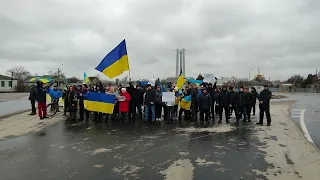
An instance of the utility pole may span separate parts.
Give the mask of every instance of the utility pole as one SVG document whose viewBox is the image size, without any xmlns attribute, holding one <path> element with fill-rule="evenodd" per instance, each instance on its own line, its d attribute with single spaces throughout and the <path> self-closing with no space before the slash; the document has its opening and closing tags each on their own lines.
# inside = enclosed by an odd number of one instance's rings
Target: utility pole
<svg viewBox="0 0 320 180">
<path fill-rule="evenodd" d="M 64 64 L 61 64 L 58 68 L 57 77 L 58 75 L 57 80 L 57 86 L 60 87 L 60 83 L 59 85 L 60 79 L 60 67 Z"/>
<path fill-rule="evenodd" d="M 13 76 L 14 72 L 11 72 L 11 94 L 13 91 Z"/>
<path fill-rule="evenodd" d="M 180 71 L 183 71 L 183 50 L 180 50 Z M 183 74 L 185 73 L 183 72 L 182 72 Z"/>
<path fill-rule="evenodd" d="M 179 67 L 179 49 L 174 50 L 176 51 L 176 77 L 179 77 L 179 72 L 180 74 Z"/>
<path fill-rule="evenodd" d="M 251 81 L 251 77 L 250 77 L 252 69 L 250 69 L 249 72 L 249 81 Z"/>
<path fill-rule="evenodd" d="M 183 65 L 182 66 L 184 78 L 186 75 L 185 62 L 185 53 L 186 49 L 183 48 L 182 50 L 183 52 Z"/>
</svg>

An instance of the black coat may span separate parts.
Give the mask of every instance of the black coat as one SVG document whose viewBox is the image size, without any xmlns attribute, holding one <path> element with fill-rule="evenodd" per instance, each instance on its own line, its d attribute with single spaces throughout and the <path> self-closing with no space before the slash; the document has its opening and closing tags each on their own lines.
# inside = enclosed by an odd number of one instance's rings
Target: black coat
<svg viewBox="0 0 320 180">
<path fill-rule="evenodd" d="M 249 93 L 246 93 L 248 97 L 247 97 L 248 99 L 248 103 L 246 104 L 251 105 L 252 105 L 254 101 L 254 96 L 251 92 L 247 92 Z"/>
<path fill-rule="evenodd" d="M 37 96 L 36 98 L 37 102 L 41 103 L 45 103 L 46 101 L 46 96 L 48 88 L 49 87 L 53 84 L 53 82 L 44 88 L 42 86 L 43 83 L 42 83 L 38 81 L 37 84 Z"/>
<path fill-rule="evenodd" d="M 30 90 L 29 100 L 31 101 L 35 101 L 37 98 L 37 91 L 36 87 L 32 87 Z"/>
<path fill-rule="evenodd" d="M 258 98 L 260 100 L 258 101 L 263 101 L 264 106 L 265 105 L 269 105 L 272 95 L 271 91 L 268 89 L 261 91 Z"/>
<path fill-rule="evenodd" d="M 248 98 L 248 94 L 244 92 L 238 92 L 236 98 L 236 105 L 242 107 L 248 105 L 249 100 Z"/>
<path fill-rule="evenodd" d="M 155 104 L 156 100 L 156 94 L 155 90 L 152 89 L 147 91 L 146 92 L 145 94 L 144 105 L 149 106 L 151 105 L 151 103 Z"/>
<path fill-rule="evenodd" d="M 143 96 L 144 92 L 142 90 L 134 89 L 133 89 L 131 93 L 132 94 L 131 97 L 131 103 L 137 105 L 142 105 L 143 101 Z"/>
<path fill-rule="evenodd" d="M 253 98 L 253 99 L 252 103 L 255 104 L 257 99 L 259 95 L 257 92 L 258 91 L 253 90 L 251 91 Z"/>
<path fill-rule="evenodd" d="M 71 91 L 70 93 L 69 91 L 68 98 L 69 108 L 71 111 L 75 111 L 77 110 L 78 94 L 76 91 Z"/>
<path fill-rule="evenodd" d="M 229 92 L 231 104 L 234 105 L 236 105 L 237 95 L 237 93 L 233 91 Z"/>
<path fill-rule="evenodd" d="M 210 108 L 212 105 L 212 99 L 209 93 L 204 94 L 203 92 L 198 98 L 198 105 L 199 109 L 206 110 L 210 109 Z"/>
<path fill-rule="evenodd" d="M 221 91 L 219 94 L 218 98 L 218 102 L 220 106 L 229 106 L 231 103 L 230 99 L 230 95 L 229 92 L 225 91 Z"/>
<path fill-rule="evenodd" d="M 193 104 L 197 103 L 198 97 L 198 91 L 195 89 L 191 89 L 190 91 L 192 103 Z"/>
</svg>

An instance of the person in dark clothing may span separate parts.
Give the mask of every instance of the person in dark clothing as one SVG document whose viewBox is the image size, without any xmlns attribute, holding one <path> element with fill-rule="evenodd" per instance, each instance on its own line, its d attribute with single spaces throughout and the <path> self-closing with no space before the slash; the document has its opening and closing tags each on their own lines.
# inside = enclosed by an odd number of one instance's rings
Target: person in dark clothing
<svg viewBox="0 0 320 180">
<path fill-rule="evenodd" d="M 233 111 L 235 111 L 235 115 L 237 114 L 236 111 L 236 99 L 237 93 L 235 92 L 233 87 L 229 87 L 229 92 L 231 104 L 229 117 L 231 116 Z"/>
<path fill-rule="evenodd" d="M 62 96 L 62 97 L 64 100 L 64 114 L 66 117 L 66 112 L 70 111 L 69 110 L 69 107 L 68 96 L 70 92 L 69 91 L 69 86 L 66 86 L 67 89 L 63 91 Z"/>
<path fill-rule="evenodd" d="M 33 85 L 32 84 L 30 91 L 29 99 L 31 104 L 32 110 L 32 112 L 28 115 L 36 115 L 36 109 L 35 105 L 37 97 L 37 88 Z"/>
<path fill-rule="evenodd" d="M 251 105 L 251 109 L 252 109 L 253 116 L 255 116 L 256 108 L 255 109 L 256 103 L 256 101 L 259 95 L 254 87 L 251 87 L 251 92 L 253 97 Z M 251 113 L 251 110 L 250 111 Z"/>
<path fill-rule="evenodd" d="M 154 89 L 153 90 L 150 84 L 147 85 L 147 90 L 145 94 L 144 101 L 144 103 L 143 103 L 145 107 L 144 110 L 145 108 L 145 122 L 147 122 L 149 117 L 149 112 L 151 109 L 151 120 L 154 121 L 155 121 L 155 107 L 156 97 L 156 93 Z"/>
<path fill-rule="evenodd" d="M 84 83 L 78 95 L 79 101 L 80 118 L 80 121 L 83 121 L 84 119 L 84 113 L 86 117 L 86 121 L 90 120 L 89 119 L 89 111 L 87 111 L 85 105 L 84 100 L 87 99 L 88 95 L 88 88 L 87 90 L 88 86 L 85 84 Z"/>
<path fill-rule="evenodd" d="M 216 88 L 214 92 L 214 97 L 213 97 L 215 102 L 214 109 L 214 113 L 217 115 L 219 115 L 220 109 L 218 105 L 219 96 L 220 92 L 219 88 Z"/>
<path fill-rule="evenodd" d="M 131 110 L 132 114 L 132 118 L 134 122 L 136 119 L 137 113 L 136 113 L 138 110 L 139 119 L 142 119 L 142 108 L 141 108 L 143 101 L 143 94 L 144 92 L 142 91 L 140 86 L 138 85 L 136 85 L 136 89 L 135 87 L 131 93 L 133 95 L 131 96 L 132 112 Z"/>
<path fill-rule="evenodd" d="M 250 116 L 251 112 L 250 114 L 251 110 L 251 105 L 253 100 L 253 96 L 251 92 L 250 92 L 248 88 L 245 88 L 244 91 L 246 93 L 247 97 L 247 102 L 245 106 L 246 116 L 245 118 L 248 118 L 243 120 L 247 120 L 247 122 L 251 122 Z"/>
<path fill-rule="evenodd" d="M 259 101 L 260 117 L 259 122 L 256 124 L 261 125 L 263 125 L 264 112 L 266 115 L 267 121 L 267 125 L 270 126 L 271 124 L 270 106 L 270 102 L 272 95 L 271 91 L 269 90 L 268 85 L 265 85 L 263 91 L 261 91 L 258 97 Z"/>
<path fill-rule="evenodd" d="M 240 89 L 236 96 L 236 125 L 239 125 L 239 122 L 243 115 L 243 120 L 245 123 L 246 115 L 246 106 L 248 102 L 248 97 L 246 93 L 244 92 L 244 88 L 242 87 L 240 87 Z"/>
<path fill-rule="evenodd" d="M 197 121 L 198 111 L 198 92 L 196 88 L 194 86 L 196 85 L 190 84 L 189 87 L 189 91 L 191 95 L 191 105 L 192 119 L 193 121 Z"/>
<path fill-rule="evenodd" d="M 162 107 L 163 107 L 162 100 L 162 92 L 160 86 L 156 86 L 156 98 L 155 107 L 155 111 L 156 121 L 161 121 Z"/>
<path fill-rule="evenodd" d="M 219 119 L 220 118 L 218 123 L 221 124 L 222 122 L 222 115 L 224 109 L 225 113 L 226 123 L 229 123 L 229 108 L 231 105 L 230 96 L 228 92 L 227 93 L 227 88 L 225 85 L 222 90 L 219 94 L 218 101 L 218 105 L 220 109 L 219 115 Z"/>
<path fill-rule="evenodd" d="M 75 87 L 71 86 L 69 88 L 68 100 L 69 104 L 69 111 L 70 115 L 69 116 L 69 120 L 75 120 L 76 118 L 77 105 L 78 99 L 78 95 Z"/>
<path fill-rule="evenodd" d="M 40 119 L 47 118 L 48 118 L 47 116 L 46 99 L 46 94 L 48 93 L 48 89 L 53 83 L 53 82 L 48 85 L 45 84 L 41 82 L 37 81 L 37 98 L 38 108 L 38 112 Z"/>
<path fill-rule="evenodd" d="M 204 88 L 202 89 L 202 93 L 198 98 L 198 105 L 200 112 L 200 119 L 201 123 L 204 123 L 204 119 L 207 124 L 209 122 L 210 112 L 210 108 L 212 105 L 212 99 L 209 93 L 208 93 L 206 88 Z M 205 115 L 205 120 L 204 118 Z"/>
<path fill-rule="evenodd" d="M 187 109 L 181 108 L 181 102 L 180 104 L 180 108 L 178 118 L 179 121 L 183 120 L 182 119 L 182 113 L 184 113 L 185 117 L 184 115 L 184 119 L 190 121 L 191 119 L 190 109 Z M 189 89 L 184 89 L 182 94 L 181 97 L 180 103 L 181 101 L 185 96 L 189 96 L 190 95 L 190 91 L 187 90 Z"/>
</svg>

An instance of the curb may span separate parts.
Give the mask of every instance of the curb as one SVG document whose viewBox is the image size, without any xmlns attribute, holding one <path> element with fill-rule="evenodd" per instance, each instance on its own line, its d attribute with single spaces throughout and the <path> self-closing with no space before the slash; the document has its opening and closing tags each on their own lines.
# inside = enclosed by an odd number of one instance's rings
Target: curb
<svg viewBox="0 0 320 180">
<path fill-rule="evenodd" d="M 16 111 L 18 112 L 11 113 L 4 115 L 0 116 L 0 121 L 1 121 L 6 118 L 16 115 L 21 114 L 32 110 L 30 109 L 25 109 L 27 110 Z"/>
</svg>

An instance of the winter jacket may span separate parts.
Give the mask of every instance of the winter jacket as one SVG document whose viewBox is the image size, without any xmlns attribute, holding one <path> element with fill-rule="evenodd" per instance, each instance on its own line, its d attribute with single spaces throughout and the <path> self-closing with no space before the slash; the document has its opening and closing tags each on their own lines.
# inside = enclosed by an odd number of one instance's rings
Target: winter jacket
<svg viewBox="0 0 320 180">
<path fill-rule="evenodd" d="M 68 97 L 69 109 L 72 111 L 76 111 L 77 109 L 78 98 L 78 94 L 77 92 L 73 90 L 74 91 L 69 92 Z"/>
<path fill-rule="evenodd" d="M 261 91 L 258 98 L 260 100 L 258 101 L 263 101 L 264 106 L 265 105 L 269 105 L 272 95 L 271 91 L 268 89 Z"/>
<path fill-rule="evenodd" d="M 55 90 L 51 88 L 50 90 L 49 88 L 49 94 L 52 100 L 55 99 L 61 98 L 62 96 L 62 94 L 60 90 Z"/>
<path fill-rule="evenodd" d="M 229 106 L 231 104 L 230 97 L 229 93 L 226 91 L 221 91 L 219 94 L 218 98 L 218 102 L 220 106 Z"/>
<path fill-rule="evenodd" d="M 43 83 L 37 82 L 37 97 L 36 99 L 38 103 L 46 103 L 46 95 L 48 92 L 48 87 L 52 85 L 52 83 L 48 86 L 44 88 L 42 86 Z"/>
<path fill-rule="evenodd" d="M 29 100 L 35 101 L 37 98 L 37 91 L 36 87 L 32 87 L 30 90 Z"/>
<path fill-rule="evenodd" d="M 198 100 L 198 105 L 199 109 L 206 110 L 210 109 L 210 108 L 212 105 L 212 99 L 209 93 L 204 94 L 203 92 L 199 97 Z"/>
<path fill-rule="evenodd" d="M 120 96 L 124 96 L 125 97 L 125 101 L 119 101 L 119 112 L 121 112 L 125 113 L 129 112 L 129 104 L 131 100 L 130 94 L 127 92 L 124 93 L 120 92 Z"/>
<path fill-rule="evenodd" d="M 252 105 L 254 101 L 254 97 L 252 93 L 250 92 L 245 93 L 247 94 L 247 97 L 248 101 L 247 105 Z"/>
<path fill-rule="evenodd" d="M 156 104 L 162 104 L 162 91 L 156 91 Z"/>
<path fill-rule="evenodd" d="M 236 105 L 242 107 L 247 105 L 248 103 L 248 94 L 244 92 L 238 92 L 236 98 Z"/>
<path fill-rule="evenodd" d="M 236 100 L 237 94 L 237 93 L 233 91 L 231 91 L 229 92 L 230 98 L 230 100 L 232 105 L 236 105 L 236 102 L 237 98 Z"/>
<path fill-rule="evenodd" d="M 198 97 L 198 91 L 195 89 L 191 89 L 190 91 L 192 104 L 193 104 L 197 103 Z"/>
<path fill-rule="evenodd" d="M 257 99 L 259 95 L 257 92 L 258 91 L 252 90 L 251 92 L 253 96 L 253 99 L 252 104 L 255 104 Z"/>
<path fill-rule="evenodd" d="M 156 94 L 155 90 L 151 89 L 151 90 L 146 91 L 144 99 L 144 105 L 148 106 L 153 105 L 155 104 L 156 100 Z"/>
<path fill-rule="evenodd" d="M 143 101 L 143 96 L 144 92 L 142 90 L 134 89 L 132 92 L 131 101 L 133 104 L 138 105 L 142 105 Z"/>
<path fill-rule="evenodd" d="M 219 90 L 215 90 L 213 94 L 213 98 L 212 98 L 214 102 L 218 102 L 219 98 L 220 91 Z"/>
<path fill-rule="evenodd" d="M 210 95 L 212 99 L 213 103 L 214 102 L 214 98 L 215 88 L 214 90 L 211 86 L 211 88 L 209 87 L 208 86 L 207 91 Z"/>
</svg>

